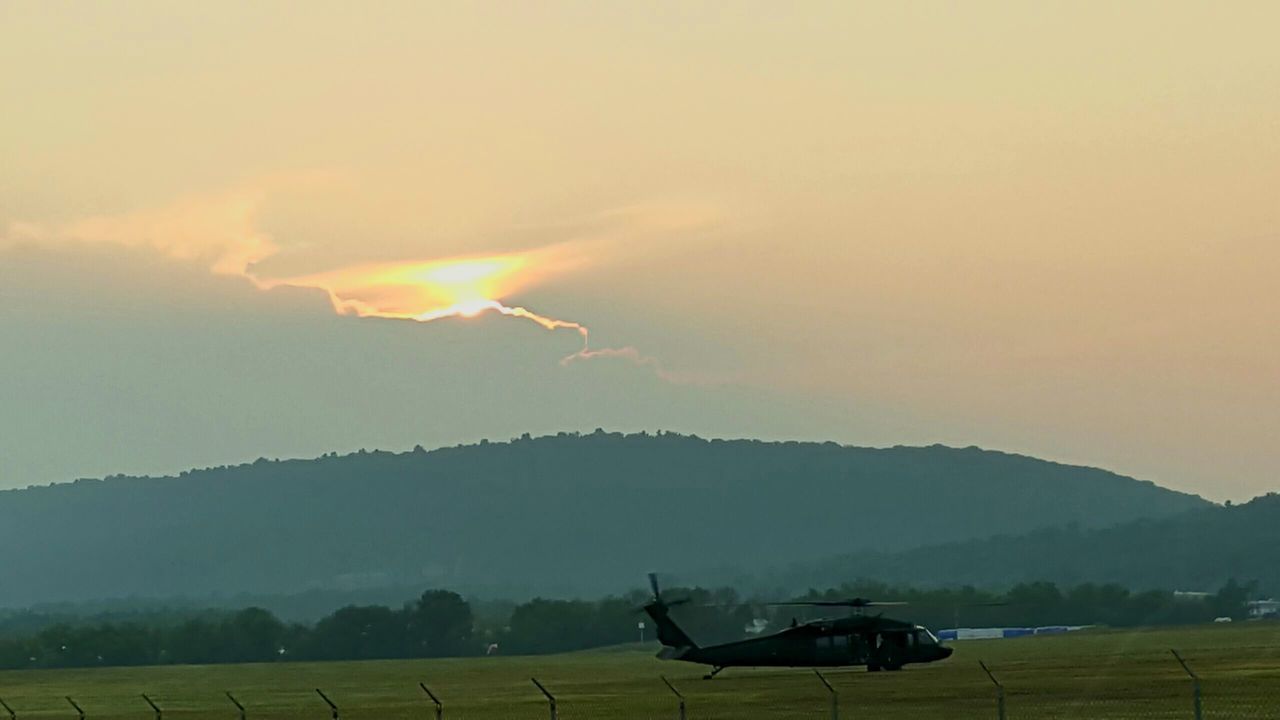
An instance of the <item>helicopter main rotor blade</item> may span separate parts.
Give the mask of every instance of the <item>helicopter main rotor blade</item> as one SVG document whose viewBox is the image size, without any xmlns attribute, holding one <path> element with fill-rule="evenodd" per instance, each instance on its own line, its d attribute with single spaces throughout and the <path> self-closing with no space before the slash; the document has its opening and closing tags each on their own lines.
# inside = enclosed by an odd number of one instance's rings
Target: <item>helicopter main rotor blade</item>
<svg viewBox="0 0 1280 720">
<path fill-rule="evenodd" d="M 647 612 L 650 607 L 660 607 L 665 609 L 669 609 L 687 604 L 691 602 L 691 598 L 679 598 L 679 599 L 668 601 L 659 599 L 651 602 L 645 605 L 633 608 L 633 612 L 638 614 Z"/>
<path fill-rule="evenodd" d="M 902 601 L 873 601 L 860 598 L 855 598 L 848 600 L 837 600 L 825 601 L 821 600 L 809 601 L 797 601 L 765 603 L 766 606 L 802 606 L 825 607 L 848 607 L 853 608 L 905 606 L 910 604 Z"/>
<path fill-rule="evenodd" d="M 966 603 L 954 603 L 942 601 L 931 601 L 929 602 L 917 602 L 911 603 L 912 607 L 932 609 L 978 608 L 985 607 L 1006 607 L 1026 603 L 1013 603 L 1006 601 L 972 602 Z"/>
</svg>

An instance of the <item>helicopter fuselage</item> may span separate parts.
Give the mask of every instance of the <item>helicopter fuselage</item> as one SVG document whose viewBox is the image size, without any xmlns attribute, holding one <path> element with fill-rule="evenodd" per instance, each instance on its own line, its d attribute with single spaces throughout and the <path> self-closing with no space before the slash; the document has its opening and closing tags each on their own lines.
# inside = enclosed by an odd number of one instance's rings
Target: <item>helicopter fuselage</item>
<svg viewBox="0 0 1280 720">
<path fill-rule="evenodd" d="M 773 634 L 723 644 L 700 646 L 670 617 L 670 608 L 688 600 L 673 601 L 669 604 L 662 598 L 655 576 L 649 575 L 654 599 L 642 608 L 655 622 L 658 637 L 664 647 L 658 654 L 658 658 L 710 665 L 713 669 L 710 678 L 727 667 L 829 667 L 866 666 L 870 671 L 897 670 L 906 665 L 933 662 L 949 657 L 953 650 L 942 645 L 926 627 L 877 615 L 856 614 L 841 618 L 817 620 L 801 623 L 793 620 L 791 626 Z M 864 600 L 858 600 L 859 610 L 869 603 Z"/>
<path fill-rule="evenodd" d="M 659 626 L 659 637 L 665 645 L 657 657 L 712 666 L 716 672 L 728 667 L 831 667 L 866 666 L 871 671 L 899 669 L 906 665 L 934 662 L 949 657 L 953 650 L 942 645 L 928 629 L 918 625 L 881 616 L 856 616 L 798 623 L 777 633 L 729 643 L 705 646 L 696 645 L 671 619 L 664 605 L 651 604 L 645 608 Z"/>
<path fill-rule="evenodd" d="M 882 617 L 868 618 L 853 617 L 800 624 L 771 635 L 724 644 L 702 647 L 666 647 L 658 657 L 710 665 L 714 667 L 818 667 L 867 666 L 872 669 L 896 670 L 908 664 L 933 662 L 951 656 L 951 649 L 941 645 L 929 631 L 923 627 Z"/>
</svg>

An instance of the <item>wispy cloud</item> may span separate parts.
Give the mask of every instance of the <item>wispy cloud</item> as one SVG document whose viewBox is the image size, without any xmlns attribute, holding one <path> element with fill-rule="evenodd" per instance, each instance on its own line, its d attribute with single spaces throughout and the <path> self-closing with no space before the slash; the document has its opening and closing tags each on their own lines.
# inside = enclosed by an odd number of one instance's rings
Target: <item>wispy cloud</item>
<svg viewBox="0 0 1280 720">
<path fill-rule="evenodd" d="M 572 331 L 581 338 L 581 349 L 561 359 L 561 366 L 598 359 L 619 359 L 650 370 L 665 380 L 679 383 L 683 379 L 665 370 L 658 359 L 629 346 L 592 348 L 590 330 L 582 322 L 555 317 L 509 302 L 520 293 L 573 273 L 586 271 L 631 250 L 625 238 L 655 231 L 666 232 L 715 222 L 712 209 L 692 206 L 634 206 L 611 210 L 567 224 L 557 230 L 570 237 L 511 252 L 358 264 L 303 275 L 281 276 L 261 273 L 259 264 L 281 252 L 281 244 L 259 226 L 258 215 L 273 192 L 296 183 L 297 179 L 277 178 L 215 192 L 184 197 L 166 206 L 110 215 L 98 215 L 60 224 L 12 223 L 0 238 L 0 246 L 30 245 L 63 247 L 85 244 L 147 249 L 180 261 L 202 264 L 215 274 L 242 277 L 264 290 L 281 286 L 324 290 L 337 314 L 425 322 L 493 313 L 534 323 L 549 331 Z M 555 229 L 542 228 L 541 232 L 550 236 Z"/>
</svg>

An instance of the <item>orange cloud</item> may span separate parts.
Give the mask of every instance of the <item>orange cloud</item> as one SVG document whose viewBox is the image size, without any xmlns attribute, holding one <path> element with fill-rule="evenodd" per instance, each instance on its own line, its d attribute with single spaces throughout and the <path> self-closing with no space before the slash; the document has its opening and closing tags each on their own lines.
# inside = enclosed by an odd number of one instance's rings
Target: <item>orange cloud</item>
<svg viewBox="0 0 1280 720">
<path fill-rule="evenodd" d="M 581 337 L 581 348 L 562 362 L 598 358 L 622 358 L 666 376 L 655 360 L 629 347 L 592 349 L 589 329 L 579 322 L 552 317 L 506 302 L 516 294 L 588 265 L 586 250 L 590 242 L 567 242 L 524 251 L 423 260 L 361 264 L 287 278 L 262 274 L 256 265 L 279 252 L 273 237 L 256 227 L 255 216 L 273 184 L 262 183 L 226 192 L 185 198 L 164 208 L 92 217 L 64 225 L 12 224 L 0 240 L 7 244 L 21 243 L 55 245 L 98 243 L 149 248 L 178 260 L 207 263 L 212 273 L 244 277 L 263 290 L 283 286 L 324 290 L 338 314 L 428 322 L 449 318 L 468 318 L 490 312 L 532 322 L 549 331 L 569 330 Z"/>
<path fill-rule="evenodd" d="M 532 251 L 484 256 L 472 256 L 438 260 L 359 265 L 315 274 L 279 279 L 252 278 L 263 287 L 287 286 L 315 288 L 326 290 L 337 313 L 364 317 L 380 317 L 428 322 L 451 317 L 470 318 L 486 312 L 493 312 L 534 322 L 548 330 L 570 329 L 578 332 L 584 342 L 581 352 L 588 352 L 589 330 L 579 323 L 545 316 L 521 307 L 504 305 L 502 300 L 581 263 L 562 245 Z"/>
<path fill-rule="evenodd" d="M 252 265 L 275 254 L 279 249 L 270 236 L 255 226 L 255 215 L 266 194 L 266 187 L 252 186 L 215 194 L 186 197 L 163 208 L 140 210 L 114 215 L 99 215 L 64 224 L 11 223 L 1 239 L 6 244 L 28 244 L 62 246 L 77 244 L 105 244 L 133 248 L 148 248 L 174 259 L 207 264 L 213 273 L 227 275 L 246 275 Z"/>
<path fill-rule="evenodd" d="M 343 314 L 424 320 L 451 315 L 473 315 L 484 309 L 484 303 L 504 298 L 544 280 L 551 272 L 544 260 L 549 253 L 546 249 L 530 252 L 358 265 L 312 274 L 283 278 L 257 279 L 259 283 L 269 287 L 283 285 L 324 289 L 328 292 L 336 310 Z"/>
</svg>

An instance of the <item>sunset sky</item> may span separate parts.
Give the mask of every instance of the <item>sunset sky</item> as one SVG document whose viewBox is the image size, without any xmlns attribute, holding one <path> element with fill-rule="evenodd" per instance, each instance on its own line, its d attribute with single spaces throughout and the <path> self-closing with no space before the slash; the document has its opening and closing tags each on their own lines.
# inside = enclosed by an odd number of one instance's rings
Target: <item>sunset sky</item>
<svg viewBox="0 0 1280 720">
<path fill-rule="evenodd" d="M 811 439 L 863 445 L 968 444 L 1107 468 L 1222 501 L 1280 489 L 1280 3 L 1270 2 L 816 2 L 262 3 L 0 2 L 0 487 L 374 448 L 399 450 L 568 430 L 672 430 L 708 436 Z"/>
</svg>

